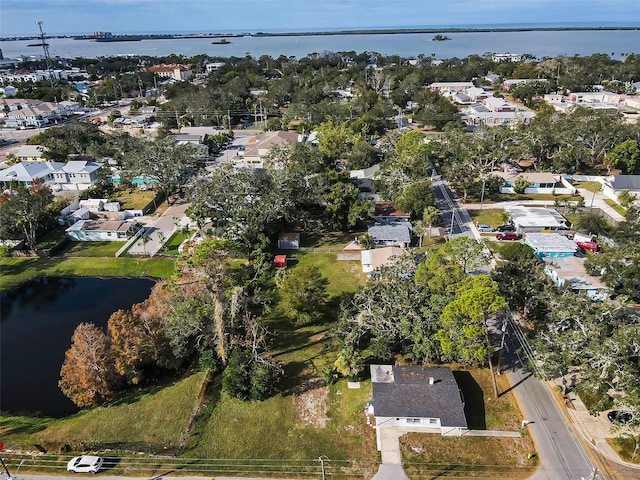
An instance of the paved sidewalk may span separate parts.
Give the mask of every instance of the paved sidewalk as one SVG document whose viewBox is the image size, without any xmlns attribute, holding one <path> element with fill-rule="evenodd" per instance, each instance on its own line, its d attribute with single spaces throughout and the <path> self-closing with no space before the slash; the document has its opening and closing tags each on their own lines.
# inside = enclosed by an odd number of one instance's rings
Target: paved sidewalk
<svg viewBox="0 0 640 480">
<path fill-rule="evenodd" d="M 596 416 L 591 415 L 585 405 L 575 393 L 571 392 L 564 397 L 566 397 L 565 403 L 563 409 L 569 418 L 577 432 L 597 451 L 614 462 L 627 467 L 632 468 L 638 471 L 638 476 L 640 479 L 640 464 L 635 464 L 622 460 L 607 441 L 607 438 L 612 438 L 611 428 L 611 424 L 607 418 L 605 411 Z M 561 379 L 555 379 L 549 382 L 552 389 L 562 385 Z"/>
<path fill-rule="evenodd" d="M 595 193 L 590 191 L 586 189 L 578 189 L 579 194 L 585 199 L 585 205 L 590 208 L 592 207 L 600 209 L 606 213 L 610 217 L 616 221 L 620 222 L 625 220 L 624 216 L 620 215 L 618 212 L 605 202 L 605 198 L 601 191 Z"/>
</svg>

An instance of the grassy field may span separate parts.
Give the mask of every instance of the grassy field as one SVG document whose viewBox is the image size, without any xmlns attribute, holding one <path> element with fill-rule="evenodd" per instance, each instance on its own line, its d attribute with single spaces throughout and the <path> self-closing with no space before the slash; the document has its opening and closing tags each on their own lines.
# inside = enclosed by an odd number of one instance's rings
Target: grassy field
<svg viewBox="0 0 640 480">
<path fill-rule="evenodd" d="M 91 257 L 55 257 L 51 258 L 0 258 L 0 291 L 12 288 L 30 279 L 42 276 L 94 276 L 117 277 L 142 277 L 167 278 L 173 273 L 174 261 L 170 259 L 159 258 L 147 259 L 141 259 L 106 257 L 101 258 Z"/>
<path fill-rule="evenodd" d="M 481 210 L 468 210 L 469 214 L 474 222 L 481 224 L 486 224 L 493 227 L 496 227 L 504 224 L 503 217 L 505 210 L 501 209 L 492 208 L 486 208 Z"/>
<path fill-rule="evenodd" d="M 160 453 L 165 448 L 176 449 L 182 432 L 187 424 L 196 404 L 198 390 L 205 373 L 196 373 L 179 380 L 165 388 L 157 387 L 144 393 L 133 393 L 107 407 L 97 407 L 68 418 L 53 421 L 43 430 L 35 434 L 32 439 L 49 450 L 58 450 L 62 445 L 69 444 L 75 452 L 83 450 L 83 445 L 92 444 L 100 448 L 131 449 L 137 447 L 147 452 L 149 448 Z"/>
<path fill-rule="evenodd" d="M 155 196 L 156 192 L 151 190 L 143 191 L 136 188 L 132 188 L 128 189 L 117 190 L 113 197 L 113 201 L 116 201 L 120 203 L 121 209 L 126 210 L 135 210 L 144 208 L 148 203 L 152 201 Z"/>
<path fill-rule="evenodd" d="M 125 242 L 108 241 L 98 242 L 75 242 L 69 241 L 64 247 L 56 256 L 59 257 L 115 257 L 117 251 L 122 248 Z"/>
<path fill-rule="evenodd" d="M 261 402 L 242 402 L 219 394 L 219 386 L 213 385 L 209 398 L 215 400 L 210 403 L 209 408 L 190 443 L 186 447 L 184 454 L 189 457 L 220 458 L 257 458 L 291 460 L 310 459 L 325 455 L 332 459 L 357 459 L 372 463 L 376 461 L 378 456 L 375 446 L 375 432 L 366 423 L 364 409 L 370 398 L 371 388 L 369 382 L 365 382 L 360 390 L 346 389 L 346 382 L 341 381 L 328 387 L 311 388 L 307 391 L 298 393 L 290 392 L 281 394 Z"/>
</svg>

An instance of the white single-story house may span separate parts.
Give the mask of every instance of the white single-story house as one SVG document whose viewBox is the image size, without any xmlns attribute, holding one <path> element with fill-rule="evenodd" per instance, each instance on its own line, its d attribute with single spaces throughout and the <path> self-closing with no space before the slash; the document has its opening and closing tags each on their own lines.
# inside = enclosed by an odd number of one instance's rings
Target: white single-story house
<svg viewBox="0 0 640 480">
<path fill-rule="evenodd" d="M 602 191 L 603 195 L 617 202 L 620 194 L 624 191 L 629 191 L 630 194 L 636 195 L 639 200 L 640 198 L 640 175 L 616 175 L 609 177 L 605 177 L 603 181 L 603 186 Z"/>
<path fill-rule="evenodd" d="M 120 221 L 80 220 L 65 230 L 72 241 L 125 241 L 134 235 L 140 227 L 138 223 L 134 222 Z"/>
<path fill-rule="evenodd" d="M 567 286 L 576 292 L 580 292 L 584 293 L 591 298 L 597 300 L 601 300 L 608 297 L 608 287 L 598 278 L 587 274 L 584 265 L 584 259 L 573 256 L 559 258 L 544 258 L 546 264 L 544 270 L 545 274 L 551 278 L 555 285 L 560 286 Z"/>
<path fill-rule="evenodd" d="M 395 246 L 407 248 L 411 243 L 411 231 L 412 227 L 411 223 L 407 221 L 401 222 L 392 222 L 384 224 L 376 224 L 368 228 L 368 234 L 373 238 L 375 246 Z"/>
<path fill-rule="evenodd" d="M 369 273 L 384 266 L 392 265 L 405 251 L 404 248 L 398 247 L 383 247 L 369 250 L 360 250 L 360 258 L 363 273 Z"/>
<path fill-rule="evenodd" d="M 449 367 L 432 367 L 377 365 L 370 365 L 373 393 L 372 407 L 368 411 L 374 415 L 378 450 L 381 449 L 382 428 L 395 428 L 399 435 L 410 432 L 431 433 L 438 433 L 442 435 L 461 435 L 469 429 L 464 411 L 464 400 L 453 373 Z"/>
<path fill-rule="evenodd" d="M 16 184 L 21 184 L 24 186 L 31 186 L 35 179 L 43 180 L 45 183 L 53 181 L 53 173 L 65 164 L 58 162 L 23 162 L 13 165 L 0 171 L 0 185 L 7 187 Z"/>
<path fill-rule="evenodd" d="M 273 148 L 277 146 L 294 145 L 300 140 L 300 136 L 294 132 L 276 131 L 274 132 L 268 132 L 261 136 L 251 140 L 245 145 L 244 155 L 244 163 L 260 168 L 264 168 L 264 160 L 271 150 Z M 275 167 L 280 168 L 277 164 Z"/>
<path fill-rule="evenodd" d="M 376 178 L 378 173 L 380 169 L 380 164 L 376 164 L 366 169 L 354 170 L 350 171 L 350 178 L 360 190 L 362 192 L 373 192 L 373 186 L 372 181 Z"/>
<path fill-rule="evenodd" d="M 539 232 L 547 230 L 569 230 L 568 221 L 559 213 L 555 209 L 540 207 L 512 206 L 508 206 L 504 209 L 509 212 L 511 217 L 511 221 L 516 228 L 520 233 L 529 232 Z"/>
<path fill-rule="evenodd" d="M 524 190 L 524 194 L 535 193 L 573 194 L 578 190 L 560 175 L 553 174 L 548 172 L 524 172 L 520 173 L 514 172 L 495 171 L 491 174 L 502 178 L 504 182 L 500 188 L 500 193 L 514 193 L 514 188 L 517 180 L 522 176 L 530 185 Z"/>
<path fill-rule="evenodd" d="M 575 242 L 560 234 L 556 233 L 527 233 L 525 237 L 525 244 L 531 247 L 538 258 L 554 258 L 573 257 L 579 248 Z"/>
</svg>

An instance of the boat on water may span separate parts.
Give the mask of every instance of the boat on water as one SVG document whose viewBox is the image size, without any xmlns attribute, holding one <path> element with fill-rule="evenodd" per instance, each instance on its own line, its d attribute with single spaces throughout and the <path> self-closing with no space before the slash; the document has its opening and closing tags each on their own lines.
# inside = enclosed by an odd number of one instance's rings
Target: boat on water
<svg viewBox="0 0 640 480">
<path fill-rule="evenodd" d="M 210 42 L 213 43 L 211 44 L 218 45 L 230 44 L 233 43 L 224 38 L 223 39 Z"/>
<path fill-rule="evenodd" d="M 47 43 L 32 43 L 34 44 L 29 44 L 26 46 L 31 47 L 36 47 L 49 46 L 49 44 Z"/>
<path fill-rule="evenodd" d="M 435 35 L 432 39 L 432 41 L 445 41 L 452 40 L 451 38 L 445 35 L 437 34 L 439 35 Z"/>
</svg>

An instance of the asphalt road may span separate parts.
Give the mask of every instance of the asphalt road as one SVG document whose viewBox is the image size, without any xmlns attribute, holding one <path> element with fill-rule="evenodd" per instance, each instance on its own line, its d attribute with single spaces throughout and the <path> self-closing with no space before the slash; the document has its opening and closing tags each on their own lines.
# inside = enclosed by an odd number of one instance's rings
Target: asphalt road
<svg viewBox="0 0 640 480">
<path fill-rule="evenodd" d="M 526 358 L 519 353 L 523 350 L 520 339 L 522 334 L 511 320 L 507 328 L 505 340 L 505 350 L 502 356 L 502 364 L 505 368 L 514 392 L 519 403 L 525 420 L 529 423 L 525 427 L 531 435 L 536 446 L 536 453 L 540 459 L 540 466 L 532 480 L 604 480 L 601 476 L 592 477 L 594 468 L 576 435 L 566 422 L 565 418 L 547 386 L 533 375 L 526 367 Z"/>
<path fill-rule="evenodd" d="M 440 175 L 433 175 L 431 178 L 434 188 L 434 194 L 436 206 L 439 210 L 441 219 L 452 237 L 463 235 L 475 238 L 474 232 L 471 227 L 472 221 L 467 211 L 459 206 L 457 201 L 453 198 L 447 187 L 446 182 Z"/>
</svg>

